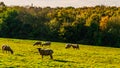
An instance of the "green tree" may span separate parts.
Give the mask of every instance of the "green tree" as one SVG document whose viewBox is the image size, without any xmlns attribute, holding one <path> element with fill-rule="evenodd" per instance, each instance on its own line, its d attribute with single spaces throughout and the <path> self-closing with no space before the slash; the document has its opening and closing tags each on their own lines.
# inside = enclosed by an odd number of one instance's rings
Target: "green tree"
<svg viewBox="0 0 120 68">
<path fill-rule="evenodd" d="M 106 29 L 106 33 L 107 31 L 108 35 L 111 35 L 111 38 L 107 38 L 111 41 L 108 42 L 111 43 L 110 45 L 118 47 L 120 47 L 120 16 L 116 16 L 118 17 L 111 17 L 108 21 L 108 22 Z"/>
<path fill-rule="evenodd" d="M 15 10 L 13 9 L 9 9 L 8 7 L 7 11 L 6 11 L 2 14 L 2 18 L 1 29 L 1 36 L 6 37 L 14 37 L 18 36 L 18 32 L 20 29 L 21 23 L 19 19 L 17 18 L 18 14 L 19 13 Z"/>
</svg>

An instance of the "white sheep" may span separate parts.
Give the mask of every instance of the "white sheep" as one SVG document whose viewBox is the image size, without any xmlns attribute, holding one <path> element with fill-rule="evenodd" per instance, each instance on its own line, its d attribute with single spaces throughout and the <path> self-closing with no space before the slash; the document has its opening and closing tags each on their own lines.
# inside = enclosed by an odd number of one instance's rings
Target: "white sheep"
<svg viewBox="0 0 120 68">
<path fill-rule="evenodd" d="M 43 43 L 42 46 L 50 46 L 51 44 L 51 42 L 49 41 L 47 41 Z"/>
<path fill-rule="evenodd" d="M 69 43 L 65 45 L 65 47 L 66 49 L 72 47 L 74 49 L 79 49 L 79 45 L 77 44 L 73 44 Z"/>
</svg>

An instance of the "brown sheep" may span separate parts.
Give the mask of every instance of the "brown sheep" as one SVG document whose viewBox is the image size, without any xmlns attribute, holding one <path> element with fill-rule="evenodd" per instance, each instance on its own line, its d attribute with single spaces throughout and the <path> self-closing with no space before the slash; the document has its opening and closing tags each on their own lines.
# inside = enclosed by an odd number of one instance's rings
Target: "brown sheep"
<svg viewBox="0 0 120 68">
<path fill-rule="evenodd" d="M 38 45 L 42 45 L 42 42 L 38 41 L 37 43 L 36 41 L 33 45 L 33 46 Z"/>
<path fill-rule="evenodd" d="M 9 47 L 11 46 L 6 45 L 2 45 L 2 49 L 3 53 L 4 51 L 8 52 L 7 51 L 12 53 L 10 54 L 13 54 L 13 50 Z"/>
<path fill-rule="evenodd" d="M 43 56 L 48 56 L 49 55 L 52 60 L 53 58 L 52 53 L 53 55 L 53 50 L 49 49 L 45 49 L 37 48 L 39 52 L 39 53 L 42 57 L 43 60 Z"/>
<path fill-rule="evenodd" d="M 42 46 L 50 46 L 51 44 L 51 42 L 49 41 L 47 41 L 43 43 Z"/>
</svg>

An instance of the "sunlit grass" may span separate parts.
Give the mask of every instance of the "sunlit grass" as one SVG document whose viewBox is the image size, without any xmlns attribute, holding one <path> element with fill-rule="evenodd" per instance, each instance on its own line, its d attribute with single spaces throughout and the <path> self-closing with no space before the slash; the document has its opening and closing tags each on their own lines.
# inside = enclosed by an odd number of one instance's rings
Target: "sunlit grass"
<svg viewBox="0 0 120 68">
<path fill-rule="evenodd" d="M 33 46 L 34 42 L 39 40 L 24 40 L 16 39 L 0 38 L 0 46 L 2 46 L 2 44 L 6 44 L 10 45 L 14 52 L 14 54 L 12 55 L 9 53 L 3 53 L 0 51 L 0 68 L 9 67 L 18 68 L 16 67 L 25 68 L 53 68 L 51 67 L 60 68 L 82 68 L 80 67 L 87 68 L 120 68 L 120 48 L 103 47 L 97 46 L 92 46 L 84 45 L 80 44 L 80 48 L 79 50 L 71 49 L 73 48 L 67 49 L 65 49 L 65 44 L 67 43 L 53 42 L 52 41 L 52 45 L 50 47 L 46 47 L 46 48 L 50 48 L 54 50 L 53 57 L 55 59 L 51 60 L 49 56 L 46 56 L 42 59 L 37 50 L 38 47 L 41 47 L 39 46 Z M 0 47 L 0 50 L 2 49 Z M 44 46 L 43 48 L 45 48 Z"/>
</svg>

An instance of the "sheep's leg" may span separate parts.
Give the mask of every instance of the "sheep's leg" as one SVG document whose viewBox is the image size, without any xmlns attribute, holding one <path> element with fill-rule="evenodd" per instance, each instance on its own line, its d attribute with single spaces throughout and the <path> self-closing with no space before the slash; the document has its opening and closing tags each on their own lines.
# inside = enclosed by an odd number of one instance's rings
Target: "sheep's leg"
<svg viewBox="0 0 120 68">
<path fill-rule="evenodd" d="M 42 58 L 43 60 L 43 56 L 42 54 Z"/>
<path fill-rule="evenodd" d="M 53 59 L 53 57 L 54 56 L 50 55 L 50 58 Z"/>
</svg>

